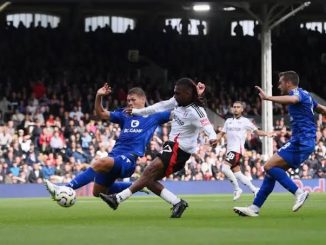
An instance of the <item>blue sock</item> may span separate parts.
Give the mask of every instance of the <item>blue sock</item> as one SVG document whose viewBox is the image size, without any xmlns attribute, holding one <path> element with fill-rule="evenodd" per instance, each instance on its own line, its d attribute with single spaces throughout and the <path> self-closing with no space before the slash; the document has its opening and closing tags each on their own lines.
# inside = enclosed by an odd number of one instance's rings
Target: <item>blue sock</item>
<svg viewBox="0 0 326 245">
<path fill-rule="evenodd" d="M 75 190 L 81 187 L 86 185 L 94 180 L 96 173 L 91 167 L 89 167 L 82 173 L 75 177 L 72 181 L 65 185 L 69 187 L 70 187 Z"/>
<path fill-rule="evenodd" d="M 130 182 L 115 182 L 109 187 L 108 192 L 108 194 L 113 194 L 118 193 L 126 189 L 132 185 L 132 183 Z"/>
<path fill-rule="evenodd" d="M 284 170 L 280 168 L 274 167 L 267 171 L 269 175 L 273 177 L 276 180 L 285 188 L 293 194 L 297 191 L 298 187 L 296 185 L 292 180 L 286 173 L 285 170 Z"/>
<path fill-rule="evenodd" d="M 264 178 L 263 182 L 258 193 L 255 198 L 253 204 L 259 207 L 260 208 L 264 203 L 267 198 L 273 190 L 276 182 L 274 178 L 266 174 Z"/>
</svg>

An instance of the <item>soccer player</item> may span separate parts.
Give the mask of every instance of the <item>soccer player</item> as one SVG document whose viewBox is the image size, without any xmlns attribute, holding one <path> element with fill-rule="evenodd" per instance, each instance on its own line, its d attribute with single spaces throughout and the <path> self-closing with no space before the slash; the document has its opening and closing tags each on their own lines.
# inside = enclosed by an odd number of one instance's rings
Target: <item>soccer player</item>
<svg viewBox="0 0 326 245">
<path fill-rule="evenodd" d="M 224 174 L 230 181 L 233 186 L 234 190 L 234 194 L 233 199 L 235 201 L 239 199 L 243 190 L 239 186 L 237 179 L 245 185 L 256 195 L 258 192 L 259 188 L 253 185 L 249 178 L 242 173 L 240 167 L 240 161 L 244 148 L 245 141 L 246 137 L 248 131 L 256 133 L 259 136 L 266 136 L 271 137 L 275 134 L 272 132 L 267 132 L 260 130 L 247 118 L 242 116 L 244 108 L 242 102 L 238 101 L 233 103 L 232 111 L 233 109 L 233 118 L 230 118 L 225 121 L 224 126 L 220 133 L 218 133 L 217 138 L 218 142 L 225 134 L 227 139 L 227 153 L 224 161 L 222 165 L 222 171 Z"/>
<path fill-rule="evenodd" d="M 326 107 L 317 103 L 308 92 L 298 87 L 299 83 L 299 77 L 297 73 L 293 71 L 280 72 L 278 87 L 280 89 L 282 96 L 268 96 L 260 87 L 256 86 L 258 90 L 261 99 L 287 105 L 290 116 L 292 131 L 292 135 L 289 141 L 274 154 L 266 163 L 264 167 L 266 174 L 261 187 L 253 202 L 253 204 L 247 207 L 234 207 L 235 212 L 242 216 L 249 216 L 254 217 L 259 216 L 260 209 L 269 195 L 273 190 L 276 180 L 295 196 L 295 202 L 292 211 L 295 212 L 300 209 L 309 195 L 309 192 L 303 190 L 297 187 L 295 183 L 291 179 L 286 172 L 289 168 L 296 169 L 305 161 L 314 150 L 315 146 L 316 130 L 316 125 L 314 115 L 314 111 L 324 114 L 326 114 Z"/>
<path fill-rule="evenodd" d="M 129 177 L 134 173 L 137 157 L 143 156 L 146 146 L 150 141 L 157 126 L 168 122 L 170 117 L 170 112 L 159 112 L 146 117 L 135 115 L 131 116 L 121 110 L 113 111 L 108 111 L 103 108 L 102 103 L 102 97 L 110 94 L 112 89 L 106 84 L 97 91 L 95 102 L 95 109 L 98 116 L 102 119 L 108 120 L 114 123 L 118 123 L 121 128 L 121 132 L 112 150 L 107 157 L 102 158 L 95 160 L 87 170 L 79 175 L 70 182 L 66 186 L 70 187 L 75 190 L 95 180 L 93 191 L 93 195 L 98 197 L 99 193 L 116 193 L 130 186 L 132 183 L 118 182 L 114 182 L 118 178 L 124 178 Z M 129 90 L 127 97 L 128 107 L 138 109 L 144 108 L 146 99 L 145 92 L 140 88 L 136 87 Z M 45 185 L 54 199 L 56 189 L 61 187 L 55 185 L 46 180 Z"/>
<path fill-rule="evenodd" d="M 108 195 L 101 192 L 100 196 L 114 211 L 120 203 L 132 196 L 132 194 L 140 190 L 145 187 L 149 188 L 150 190 L 157 189 L 154 193 L 166 200 L 173 205 L 171 218 L 180 218 L 183 212 L 188 206 L 187 202 L 179 198 L 167 189 L 158 181 L 165 177 L 182 169 L 192 153 L 196 152 L 198 134 L 202 128 L 208 136 L 211 145 L 216 147 L 216 134 L 213 127 L 208 119 L 205 111 L 199 98 L 195 83 L 190 78 L 181 78 L 176 83 L 174 91 L 174 96 L 169 100 L 160 102 L 148 107 L 141 109 L 133 109 L 131 114 L 139 114 L 143 115 L 157 112 L 168 109 L 173 110 L 171 113 L 172 123 L 168 141 L 164 143 L 162 154 L 159 154 L 145 169 L 141 177 L 128 188 L 117 194 Z"/>
</svg>

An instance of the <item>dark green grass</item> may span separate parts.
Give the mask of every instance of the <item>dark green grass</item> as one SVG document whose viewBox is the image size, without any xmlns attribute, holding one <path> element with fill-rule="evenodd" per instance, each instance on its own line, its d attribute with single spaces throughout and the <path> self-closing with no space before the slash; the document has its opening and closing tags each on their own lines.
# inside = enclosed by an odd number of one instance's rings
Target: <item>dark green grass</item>
<svg viewBox="0 0 326 245">
<path fill-rule="evenodd" d="M 170 219 L 169 205 L 157 197 L 135 197 L 125 202 L 115 211 L 108 208 L 104 202 L 94 198 L 80 198 L 75 206 L 70 208 L 62 208 L 49 199 L 0 199 L 0 245 L 22 244 L 26 245 L 39 244 L 75 244 L 79 245 L 140 244 L 239 244 L 303 244 L 307 245 L 326 244 L 326 194 L 320 194 L 312 193 L 305 205 L 299 212 L 295 213 L 291 211 L 294 199 L 290 194 L 272 194 L 262 210 L 259 218 L 240 217 L 231 211 L 233 206 L 244 206 L 252 202 L 252 195 L 243 195 L 241 201 L 233 202 L 231 195 L 216 195 L 184 196 L 190 206 L 186 211 L 181 219 Z"/>
</svg>

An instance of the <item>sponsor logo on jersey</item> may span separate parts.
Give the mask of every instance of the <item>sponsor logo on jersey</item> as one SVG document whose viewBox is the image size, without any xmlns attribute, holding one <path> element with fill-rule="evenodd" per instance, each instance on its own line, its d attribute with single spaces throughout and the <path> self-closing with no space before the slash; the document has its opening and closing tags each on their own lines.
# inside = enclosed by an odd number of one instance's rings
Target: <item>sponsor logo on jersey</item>
<svg viewBox="0 0 326 245">
<path fill-rule="evenodd" d="M 180 125 L 184 125 L 184 122 L 179 118 L 178 118 L 175 114 L 173 119 Z"/>
<path fill-rule="evenodd" d="M 227 130 L 230 131 L 241 131 L 241 128 L 233 127 L 227 127 Z"/>
<path fill-rule="evenodd" d="M 139 129 L 132 128 L 128 129 L 124 129 L 123 132 L 126 133 L 140 133 L 144 130 L 143 129 Z"/>
</svg>

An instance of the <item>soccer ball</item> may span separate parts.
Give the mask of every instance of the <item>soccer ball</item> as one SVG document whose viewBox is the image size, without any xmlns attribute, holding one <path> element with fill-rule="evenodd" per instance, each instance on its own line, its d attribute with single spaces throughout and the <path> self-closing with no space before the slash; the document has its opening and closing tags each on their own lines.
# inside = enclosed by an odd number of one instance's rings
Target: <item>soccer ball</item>
<svg viewBox="0 0 326 245">
<path fill-rule="evenodd" d="M 65 207 L 70 207 L 74 205 L 76 201 L 76 193 L 72 188 L 64 186 L 60 187 L 58 191 L 57 191 L 55 195 L 55 199 L 60 206 Z"/>
</svg>

